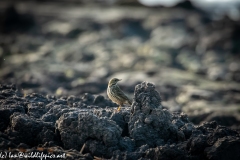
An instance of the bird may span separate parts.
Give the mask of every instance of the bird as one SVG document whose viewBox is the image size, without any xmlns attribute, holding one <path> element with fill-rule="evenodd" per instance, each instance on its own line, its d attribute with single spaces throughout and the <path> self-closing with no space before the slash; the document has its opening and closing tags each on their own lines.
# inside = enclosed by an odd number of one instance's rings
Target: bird
<svg viewBox="0 0 240 160">
<path fill-rule="evenodd" d="M 116 110 L 120 111 L 122 106 L 124 105 L 122 104 L 129 103 L 127 104 L 132 105 L 132 102 L 119 87 L 117 84 L 117 83 L 122 80 L 117 78 L 114 78 L 110 79 L 110 80 L 108 84 L 107 93 L 107 94 L 109 98 L 110 99 L 115 103 L 119 105 L 118 109 Z"/>
</svg>

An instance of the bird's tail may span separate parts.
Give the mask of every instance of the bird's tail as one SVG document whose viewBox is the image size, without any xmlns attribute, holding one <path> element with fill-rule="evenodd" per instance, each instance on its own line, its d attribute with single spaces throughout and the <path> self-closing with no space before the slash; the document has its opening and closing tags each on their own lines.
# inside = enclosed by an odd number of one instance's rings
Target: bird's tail
<svg viewBox="0 0 240 160">
<path fill-rule="evenodd" d="M 130 100 L 129 97 L 127 101 L 129 105 L 132 105 L 132 100 Z"/>
</svg>

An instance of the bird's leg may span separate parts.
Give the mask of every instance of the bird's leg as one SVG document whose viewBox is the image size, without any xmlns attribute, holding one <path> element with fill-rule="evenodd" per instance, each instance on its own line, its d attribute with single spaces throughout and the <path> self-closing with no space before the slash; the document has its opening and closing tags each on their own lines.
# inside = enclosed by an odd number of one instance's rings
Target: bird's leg
<svg viewBox="0 0 240 160">
<path fill-rule="evenodd" d="M 122 106 L 120 104 L 117 110 L 118 111 L 120 111 Z"/>
</svg>

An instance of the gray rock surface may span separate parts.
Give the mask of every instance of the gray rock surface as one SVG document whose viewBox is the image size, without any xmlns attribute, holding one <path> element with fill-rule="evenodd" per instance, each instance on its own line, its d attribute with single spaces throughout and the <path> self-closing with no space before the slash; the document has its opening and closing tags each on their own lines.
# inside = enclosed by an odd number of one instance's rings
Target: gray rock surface
<svg viewBox="0 0 240 160">
<path fill-rule="evenodd" d="M 139 147 L 142 145 L 148 144 L 150 147 L 161 145 L 169 141 L 173 143 L 174 142 L 180 141 L 185 139 L 184 134 L 178 130 L 178 126 L 172 123 L 172 117 L 171 113 L 167 110 L 162 108 L 161 103 L 161 99 L 159 93 L 155 90 L 155 86 L 152 83 L 144 82 L 135 87 L 134 101 L 132 106 L 133 110 L 133 114 L 130 118 L 129 125 L 129 129 L 130 137 L 136 141 L 136 145 Z"/>
<path fill-rule="evenodd" d="M 33 94 L 25 96 L 19 94 L 14 86 L 1 85 L 0 100 L 1 108 L 0 112 L 3 126 L 0 132 L 0 151 L 8 151 L 10 147 L 13 154 L 22 151 L 27 153 L 40 151 L 46 153 L 65 154 L 67 159 L 93 159 L 93 157 L 101 157 L 111 159 L 213 159 L 217 159 L 226 158 L 226 155 L 231 155 L 231 159 L 239 159 L 238 149 L 240 136 L 238 132 L 227 127 L 218 125 L 216 121 L 206 122 L 198 126 L 191 123 L 186 114 L 178 112 L 172 113 L 161 104 L 161 98 L 155 87 L 152 83 L 142 82 L 136 86 L 132 106 L 129 108 L 124 108 L 119 112 L 116 111 L 117 107 L 110 107 L 108 102 L 103 96 L 94 96 L 89 93 L 80 98 L 71 96 L 67 97 L 55 98 L 51 96 L 45 96 L 38 94 Z M 83 152 L 79 152 L 85 144 Z M 77 103 L 81 103 L 81 107 L 78 106 Z"/>
<path fill-rule="evenodd" d="M 102 141 L 106 147 L 112 147 L 118 144 L 119 140 L 121 136 L 122 129 L 113 121 L 110 120 L 106 118 L 99 118 L 96 116 L 92 114 L 86 113 L 80 111 L 77 111 L 73 112 L 69 112 L 64 114 L 58 119 L 57 124 L 57 129 L 60 131 L 61 139 L 63 143 L 65 148 L 74 148 L 79 150 L 87 139 L 94 139 L 100 141 Z"/>
</svg>

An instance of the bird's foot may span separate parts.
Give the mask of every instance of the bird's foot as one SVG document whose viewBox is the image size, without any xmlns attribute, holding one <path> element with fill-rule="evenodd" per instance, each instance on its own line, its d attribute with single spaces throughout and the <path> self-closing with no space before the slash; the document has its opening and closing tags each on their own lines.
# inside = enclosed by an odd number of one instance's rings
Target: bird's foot
<svg viewBox="0 0 240 160">
<path fill-rule="evenodd" d="M 121 106 L 120 106 L 113 112 L 120 112 L 121 108 Z"/>
</svg>

